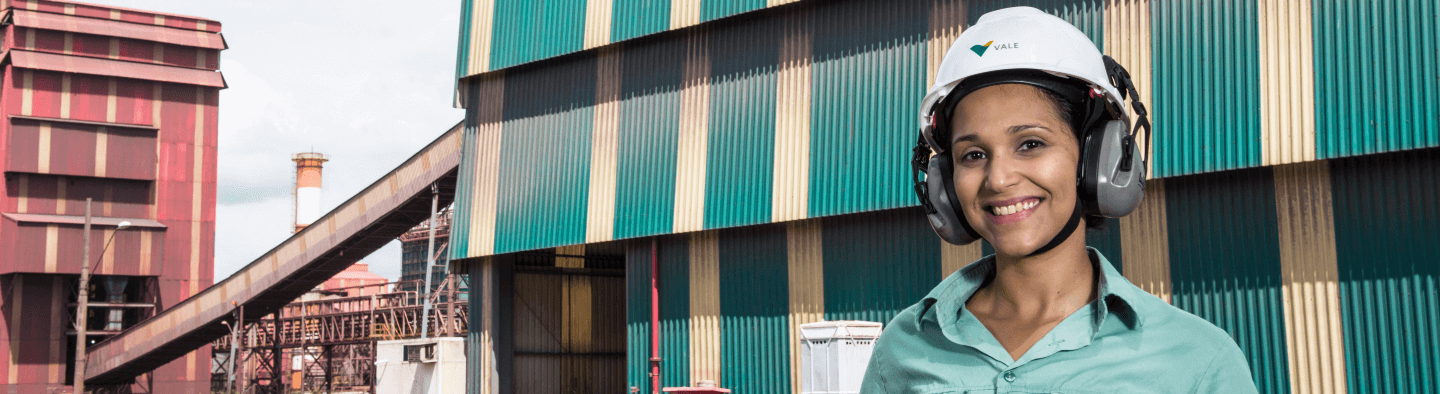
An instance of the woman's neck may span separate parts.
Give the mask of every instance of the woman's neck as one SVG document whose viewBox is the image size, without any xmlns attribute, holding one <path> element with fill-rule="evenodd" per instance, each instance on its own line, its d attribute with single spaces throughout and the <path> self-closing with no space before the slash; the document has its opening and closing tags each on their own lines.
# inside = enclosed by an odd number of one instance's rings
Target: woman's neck
<svg viewBox="0 0 1440 394">
<path fill-rule="evenodd" d="M 994 316 L 1025 320 L 1037 319 L 1042 320 L 1065 317 L 1092 301 L 1095 293 L 1095 269 L 1087 254 L 1083 230 L 1074 232 L 1066 241 L 1046 253 L 1036 256 L 996 256 L 995 276 L 992 281 L 973 296 L 971 301 L 979 301 Z"/>
</svg>

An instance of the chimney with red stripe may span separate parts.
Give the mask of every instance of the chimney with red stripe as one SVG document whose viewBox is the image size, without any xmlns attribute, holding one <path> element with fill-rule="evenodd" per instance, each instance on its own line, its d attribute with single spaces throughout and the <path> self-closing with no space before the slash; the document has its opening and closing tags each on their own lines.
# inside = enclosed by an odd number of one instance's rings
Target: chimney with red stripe
<svg viewBox="0 0 1440 394">
<path fill-rule="evenodd" d="M 295 207 L 295 222 L 294 232 L 299 232 L 312 223 L 320 217 L 320 198 L 322 179 L 322 165 L 328 160 L 324 154 L 313 152 L 306 152 L 293 155 L 292 159 L 296 164 Z"/>
</svg>

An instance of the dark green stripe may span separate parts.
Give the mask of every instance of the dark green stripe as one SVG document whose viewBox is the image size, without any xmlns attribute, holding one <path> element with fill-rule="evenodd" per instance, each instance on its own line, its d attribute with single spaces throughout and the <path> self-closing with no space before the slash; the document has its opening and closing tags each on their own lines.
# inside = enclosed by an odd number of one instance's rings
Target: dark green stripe
<svg viewBox="0 0 1440 394">
<path fill-rule="evenodd" d="M 1247 357 L 1257 385 L 1261 393 L 1289 393 L 1289 383 L 1281 285 L 1278 230 L 1274 186 L 1270 168 L 1258 168 L 1168 179 L 1166 183 L 1166 206 L 1168 215 L 1171 275 L 1174 282 L 1173 302 L 1175 306 L 1208 320 L 1231 334 Z"/>
<path fill-rule="evenodd" d="M 673 225 L 682 72 L 686 47 L 684 41 L 659 41 L 627 47 L 623 57 L 618 145 L 617 182 L 614 233 L 616 239 L 670 233 Z M 676 65 L 672 67 L 656 67 L 663 64 Z"/>
<path fill-rule="evenodd" d="M 766 7 L 766 0 L 702 0 L 701 5 L 701 10 L 700 21 L 704 22 L 763 8 Z"/>
<path fill-rule="evenodd" d="M 771 218 L 771 200 L 774 156 L 776 73 L 779 56 L 778 25 L 772 19 L 761 19 L 743 25 L 726 27 L 714 31 L 708 38 L 711 72 L 709 126 L 704 227 L 708 229 L 769 222 Z"/>
<path fill-rule="evenodd" d="M 617 42 L 649 34 L 669 30 L 672 0 L 615 0 L 613 4 L 611 42 Z"/>
<path fill-rule="evenodd" d="M 583 49 L 587 0 L 497 0 L 494 15 L 490 69 L 495 70 L 577 51 Z"/>
<path fill-rule="evenodd" d="M 824 218 L 822 226 L 823 239 L 825 320 L 857 320 L 887 323 L 903 309 L 920 301 L 940 280 L 935 273 L 940 271 L 940 241 L 933 233 L 919 208 L 898 209 Z"/>
<path fill-rule="evenodd" d="M 661 346 L 662 385 L 668 387 L 677 387 L 690 386 L 690 372 L 689 327 L 690 319 L 689 265 L 687 236 L 662 237 L 659 247 L 660 272 L 659 279 L 660 292 Z"/>
<path fill-rule="evenodd" d="M 777 224 L 721 231 L 719 239 L 721 336 L 721 383 L 736 393 L 778 393 L 790 391 L 790 355 L 788 317 L 788 286 L 787 239 L 784 227 Z"/>
<path fill-rule="evenodd" d="M 638 387 L 645 393 L 651 392 L 649 375 L 650 339 L 650 320 L 651 316 L 650 301 L 651 290 L 650 277 L 651 255 L 650 242 L 628 242 L 626 253 L 626 286 L 627 320 L 626 330 L 627 342 L 626 351 L 627 379 L 629 387 Z"/>
</svg>

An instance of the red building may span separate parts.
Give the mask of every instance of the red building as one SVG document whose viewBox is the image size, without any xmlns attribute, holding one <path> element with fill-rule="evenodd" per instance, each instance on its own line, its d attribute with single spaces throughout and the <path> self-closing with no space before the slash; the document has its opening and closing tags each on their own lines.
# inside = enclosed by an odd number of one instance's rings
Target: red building
<svg viewBox="0 0 1440 394">
<path fill-rule="evenodd" d="M 0 164 L 5 178 L 0 191 L 0 303 L 0 383 L 18 393 L 64 392 L 71 383 L 75 334 L 73 322 L 81 257 L 86 197 L 93 199 L 90 266 L 92 271 L 87 339 L 96 343 L 212 285 L 215 223 L 218 92 L 227 86 L 218 70 L 220 51 L 226 48 L 218 22 L 199 18 L 87 4 L 37 0 L 0 0 L 3 57 L 0 61 Z M 208 392 L 210 352 L 207 346 L 136 380 L 142 393 Z M 121 221 L 133 226 L 116 232 Z"/>
</svg>

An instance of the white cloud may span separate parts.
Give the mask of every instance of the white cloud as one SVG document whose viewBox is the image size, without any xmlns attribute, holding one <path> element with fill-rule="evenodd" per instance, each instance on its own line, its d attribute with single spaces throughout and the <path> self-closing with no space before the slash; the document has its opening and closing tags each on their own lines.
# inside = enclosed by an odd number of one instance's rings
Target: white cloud
<svg viewBox="0 0 1440 394">
<path fill-rule="evenodd" d="M 322 210 L 331 210 L 398 165 L 461 119 L 463 111 L 451 107 L 459 7 L 453 0 L 401 2 L 357 1 L 307 1 L 285 2 L 162 0 L 97 0 L 116 6 L 203 17 L 221 22 L 222 32 L 230 48 L 221 53 L 221 69 L 230 87 L 221 93 L 219 123 L 219 173 L 215 270 L 218 282 L 288 238 L 292 219 L 293 153 L 314 150 L 331 156 L 325 168 Z M 364 259 L 372 271 L 392 279 L 400 277 L 399 242 L 393 242 Z"/>
</svg>

